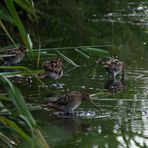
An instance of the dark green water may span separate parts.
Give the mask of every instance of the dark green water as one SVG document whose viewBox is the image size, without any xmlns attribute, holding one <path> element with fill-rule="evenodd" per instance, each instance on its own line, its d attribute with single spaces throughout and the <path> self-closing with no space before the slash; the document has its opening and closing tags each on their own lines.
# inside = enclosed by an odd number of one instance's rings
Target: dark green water
<svg viewBox="0 0 148 148">
<path fill-rule="evenodd" d="M 38 28 L 36 26 L 34 31 L 38 30 L 42 46 L 47 47 L 94 46 L 100 46 L 101 49 L 106 49 L 111 51 L 111 45 L 113 45 L 112 53 L 118 55 L 121 60 L 126 64 L 124 87 L 121 91 L 112 95 L 104 91 L 104 87 L 108 81 L 108 75 L 101 65 L 94 65 L 95 61 L 100 57 L 89 53 L 90 57 L 89 60 L 72 50 L 65 52 L 66 55 L 74 60 L 80 67 L 73 69 L 68 73 L 64 72 L 64 76 L 57 82 L 64 84 L 63 88 L 57 89 L 51 86 L 56 81 L 45 80 L 46 88 L 34 80 L 30 86 L 26 86 L 24 83 L 16 84 L 21 90 L 30 106 L 38 106 L 41 100 L 45 100 L 50 97 L 59 94 L 63 94 L 70 91 L 77 90 L 85 91 L 91 94 L 100 93 L 93 98 L 95 102 L 105 114 L 98 116 L 95 109 L 87 101 L 78 108 L 76 116 L 64 117 L 43 109 L 32 109 L 31 111 L 34 117 L 41 128 L 46 139 L 52 148 L 71 148 L 75 147 L 86 148 L 127 148 L 148 147 L 148 47 L 147 43 L 148 39 L 148 1 L 111 1 L 91 1 L 87 2 L 83 0 L 81 1 L 62 1 L 56 5 L 53 1 L 45 2 L 37 2 L 36 7 L 49 16 L 43 15 L 40 19 Z M 34 46 L 38 47 L 38 38 L 33 37 Z M 18 147 L 27 147 L 27 144 L 22 142 Z M 66 68 L 71 68 L 73 67 L 64 61 Z"/>
</svg>

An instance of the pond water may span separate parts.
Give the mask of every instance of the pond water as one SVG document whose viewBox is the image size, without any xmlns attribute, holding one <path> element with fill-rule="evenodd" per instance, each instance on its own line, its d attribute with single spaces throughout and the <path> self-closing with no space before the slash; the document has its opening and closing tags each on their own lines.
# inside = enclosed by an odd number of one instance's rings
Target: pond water
<svg viewBox="0 0 148 148">
<path fill-rule="evenodd" d="M 113 55 L 117 55 L 126 64 L 125 73 L 125 78 L 123 86 L 119 92 L 115 93 L 109 93 L 108 91 L 104 91 L 104 86 L 112 84 L 108 82 L 108 75 L 104 68 L 100 65 L 94 62 L 100 57 L 89 53 L 90 58 L 88 59 L 79 54 L 73 50 L 63 51 L 69 57 L 81 66 L 73 69 L 65 60 L 64 63 L 66 69 L 71 69 L 68 73 L 64 70 L 64 75 L 58 82 L 63 84 L 63 88 L 58 88 L 52 87 L 56 82 L 48 79 L 44 80 L 45 85 L 44 86 L 34 79 L 30 85 L 28 85 L 22 82 L 14 82 L 22 91 L 34 117 L 41 128 L 47 141 L 52 148 L 66 148 L 70 147 L 91 148 L 103 148 L 128 147 L 132 148 L 143 147 L 148 147 L 148 47 L 147 43 L 148 39 L 148 1 L 115 1 L 107 2 L 103 1 L 89 1 L 87 4 L 83 1 L 70 1 L 66 3 L 66 1 L 56 4 L 52 1 L 47 2 L 46 7 L 44 2 L 37 3 L 37 7 L 45 14 L 49 14 L 50 17 L 44 15 L 39 22 L 38 30 L 41 37 L 41 42 L 44 47 L 49 47 L 84 46 L 97 46 L 98 48 L 110 50 Z M 84 102 L 76 111 L 74 115 L 68 116 L 40 108 L 40 103 L 57 96 L 74 90 L 86 91 L 91 94 L 98 94 L 93 98 L 96 105 L 103 111 L 103 115 L 98 115 L 96 109 L 92 107 L 89 102 Z M 17 147 L 27 147 L 26 143 L 22 142 Z M 37 38 L 33 38 L 33 41 L 37 47 L 38 42 Z M 51 16 L 50 15 L 51 12 L 55 12 Z M 47 7 L 51 4 L 50 9 Z M 62 16 L 56 17 L 60 14 Z M 44 22 L 44 27 L 42 26 Z"/>
</svg>

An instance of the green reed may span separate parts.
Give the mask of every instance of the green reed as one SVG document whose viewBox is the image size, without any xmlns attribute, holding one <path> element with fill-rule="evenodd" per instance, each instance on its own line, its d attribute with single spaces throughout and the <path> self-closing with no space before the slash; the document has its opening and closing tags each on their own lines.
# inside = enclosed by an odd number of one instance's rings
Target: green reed
<svg viewBox="0 0 148 148">
<path fill-rule="evenodd" d="M 9 101 L 14 105 L 17 111 L 19 117 L 24 123 L 24 124 L 30 128 L 29 133 L 29 134 L 26 132 L 14 122 L 3 115 L 0 116 L 0 123 L 4 124 L 2 125 L 8 127 L 13 131 L 18 134 L 23 138 L 21 139 L 28 141 L 31 145 L 33 140 L 35 146 L 35 144 L 42 148 L 47 148 L 49 147 L 44 138 L 41 132 L 37 126 L 36 122 L 29 111 L 23 96 L 22 95 L 18 88 L 15 87 L 6 77 L 0 76 L 0 82 L 5 89 L 6 93 L 8 96 Z M 4 136 L 0 136 L 1 139 L 6 142 L 11 143 L 8 139 L 11 139 L 9 138 L 4 138 L 8 136 L 6 136 L 2 133 L 0 133 Z"/>
</svg>

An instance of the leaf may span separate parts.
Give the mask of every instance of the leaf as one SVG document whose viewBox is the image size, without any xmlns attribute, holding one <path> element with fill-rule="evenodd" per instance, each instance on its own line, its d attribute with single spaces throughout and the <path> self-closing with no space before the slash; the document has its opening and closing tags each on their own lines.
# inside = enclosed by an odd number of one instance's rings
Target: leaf
<svg viewBox="0 0 148 148">
<path fill-rule="evenodd" d="M 28 71 L 32 71 L 28 68 L 23 66 L 0 66 L 0 69 L 20 69 Z"/>
<path fill-rule="evenodd" d="M 27 14 L 30 14 L 34 16 L 37 22 L 37 17 L 35 11 L 34 4 L 33 0 L 28 1 L 30 0 L 14 0 L 15 4 L 16 3 L 21 7 L 27 12 L 29 13 Z"/>
<path fill-rule="evenodd" d="M 14 122 L 5 117 L 0 117 L 0 121 L 5 125 L 8 126 L 16 132 L 24 139 L 27 141 L 30 141 L 31 140 L 29 136 L 22 130 L 24 129 L 22 129 Z"/>
<path fill-rule="evenodd" d="M 39 70 L 41 69 L 37 70 L 29 70 L 31 71 L 26 70 L 22 71 L 10 72 L 2 72 L 1 71 L 0 76 L 4 76 L 8 78 L 15 77 L 16 75 L 16 79 L 18 77 L 22 77 L 26 75 L 32 75 L 32 77 L 34 77 L 41 83 L 43 83 L 38 77 L 37 75 L 41 73 L 43 73 L 44 70 Z M 12 69 L 14 68 L 9 68 Z"/>
<path fill-rule="evenodd" d="M 15 22 L 14 21 L 8 12 L 6 8 L 2 5 L 0 5 L 0 9 L 1 7 L 0 12 L 0 19 L 8 22 L 13 25 L 15 25 Z"/>
<path fill-rule="evenodd" d="M 28 0 L 12 0 L 21 7 L 27 12 L 30 14 L 34 15 L 33 7 L 32 6 L 30 1 Z"/>
<path fill-rule="evenodd" d="M 4 100 L 9 101 L 9 98 L 3 95 L 0 95 L 0 100 Z"/>
<path fill-rule="evenodd" d="M 96 54 L 104 57 L 105 56 L 106 57 L 110 57 L 110 53 L 107 51 L 102 49 L 96 48 L 92 48 L 88 47 L 90 48 L 81 48 L 82 50 L 87 52 L 94 53 Z"/>
<path fill-rule="evenodd" d="M 9 148 L 13 148 L 13 145 L 15 145 L 15 142 L 1 132 L 0 133 L 0 138 L 7 144 Z"/>
<path fill-rule="evenodd" d="M 35 121 L 29 111 L 23 97 L 18 89 L 6 78 L 1 76 L 0 79 L 0 80 L 4 86 L 6 90 L 8 95 L 11 99 L 11 100 L 16 107 L 20 114 L 24 116 L 31 124 L 32 125 L 36 125 Z"/>
<path fill-rule="evenodd" d="M 7 8 L 9 11 L 11 15 L 13 20 L 14 20 L 15 24 L 16 25 L 18 29 L 22 39 L 25 44 L 30 51 L 31 49 L 30 44 L 29 44 L 26 32 L 25 33 L 25 29 L 17 13 L 14 5 L 12 0 L 5 0 L 5 1 Z"/>
<path fill-rule="evenodd" d="M 69 63 L 76 67 L 80 66 L 78 65 L 73 61 L 69 58 L 60 52 L 56 50 L 57 53 L 65 60 Z"/>
<path fill-rule="evenodd" d="M 6 52 L 6 50 L 13 49 L 15 48 L 14 44 L 10 45 L 8 45 L 0 48 L 0 54 L 2 52 Z M 16 44 L 17 48 L 19 45 L 20 44 Z"/>
<path fill-rule="evenodd" d="M 27 36 L 29 44 L 32 50 L 33 46 L 33 43 L 30 37 L 29 33 L 28 32 Z"/>
<path fill-rule="evenodd" d="M 76 48 L 74 50 L 82 55 L 86 58 L 89 59 L 91 57 L 89 56 L 80 50 Z"/>
<path fill-rule="evenodd" d="M 17 46 L 13 39 L 12 38 L 4 25 L 0 19 L 0 25 L 9 38 L 15 46 L 16 48 Z"/>
<path fill-rule="evenodd" d="M 37 127 L 36 121 L 33 118 L 29 110 L 28 109 L 24 99 L 21 93 L 7 78 L 0 76 L 0 81 L 1 83 L 4 87 L 9 97 L 15 106 L 17 110 L 20 115 L 24 120 L 30 128 L 32 132 L 32 135 L 35 140 L 35 141 L 38 145 L 41 148 L 49 148 L 49 147 L 40 131 Z M 14 124 L 13 125 L 14 127 Z"/>
<path fill-rule="evenodd" d="M 54 53 L 49 53 L 45 51 L 42 51 L 40 48 L 41 52 L 40 50 L 40 56 L 42 57 L 49 56 L 47 57 L 51 56 L 55 56 L 54 57 L 58 55 Z M 38 49 L 34 50 L 32 50 L 33 54 L 28 53 L 29 57 L 30 56 L 36 57 L 38 54 L 38 50 L 37 52 Z"/>
</svg>

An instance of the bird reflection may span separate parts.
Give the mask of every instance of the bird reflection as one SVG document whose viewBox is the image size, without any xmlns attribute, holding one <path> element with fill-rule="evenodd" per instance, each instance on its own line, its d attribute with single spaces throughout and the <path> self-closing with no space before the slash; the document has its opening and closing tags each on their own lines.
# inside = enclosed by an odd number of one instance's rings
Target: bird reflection
<svg viewBox="0 0 148 148">
<path fill-rule="evenodd" d="M 104 87 L 108 92 L 112 94 L 112 93 L 116 93 L 120 91 L 121 89 L 122 91 L 123 85 L 122 83 L 121 80 L 117 80 L 113 79 L 111 80 L 109 79 L 105 85 Z"/>
<path fill-rule="evenodd" d="M 108 80 L 105 85 L 104 88 L 106 90 L 110 93 L 112 93 L 110 94 L 116 93 L 122 90 L 124 85 L 124 74 L 123 72 L 122 77 L 121 79 L 111 78 L 113 79 L 108 79 Z"/>
<path fill-rule="evenodd" d="M 77 117 L 73 117 L 71 116 L 67 118 L 57 117 L 53 117 L 53 118 L 49 120 L 50 124 L 61 128 L 65 130 L 65 131 L 72 132 L 78 132 L 87 131 L 92 123 L 93 120 L 89 121 L 91 122 L 84 123 L 84 121 L 81 121 L 83 120 Z"/>
</svg>

